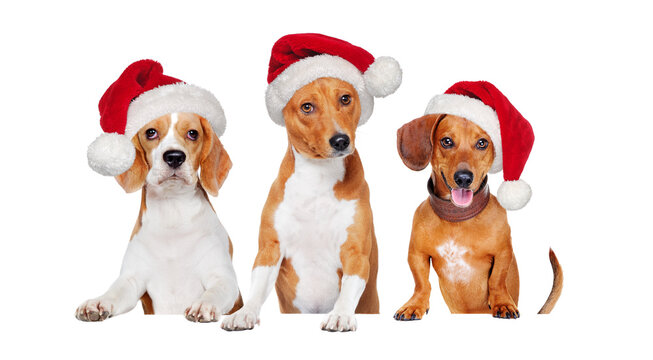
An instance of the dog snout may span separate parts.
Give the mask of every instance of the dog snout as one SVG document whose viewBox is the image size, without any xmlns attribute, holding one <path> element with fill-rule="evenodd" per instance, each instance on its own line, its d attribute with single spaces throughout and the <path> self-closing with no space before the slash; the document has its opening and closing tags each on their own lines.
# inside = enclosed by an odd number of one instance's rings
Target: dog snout
<svg viewBox="0 0 653 360">
<path fill-rule="evenodd" d="M 348 148 L 348 147 L 350 143 L 350 137 L 344 134 L 336 134 L 336 135 L 330 138 L 329 142 L 332 148 L 333 148 L 337 151 L 342 151 Z"/>
<path fill-rule="evenodd" d="M 453 177 L 455 182 L 458 186 L 459 188 L 463 188 L 468 189 L 471 185 L 473 181 L 474 177 L 473 173 L 471 171 L 467 170 L 461 170 L 455 172 Z"/>
<path fill-rule="evenodd" d="M 168 150 L 170 151 L 166 151 L 163 155 L 163 159 L 171 168 L 175 169 L 182 165 L 184 162 L 186 158 L 186 156 L 184 152 L 177 150 Z"/>
</svg>

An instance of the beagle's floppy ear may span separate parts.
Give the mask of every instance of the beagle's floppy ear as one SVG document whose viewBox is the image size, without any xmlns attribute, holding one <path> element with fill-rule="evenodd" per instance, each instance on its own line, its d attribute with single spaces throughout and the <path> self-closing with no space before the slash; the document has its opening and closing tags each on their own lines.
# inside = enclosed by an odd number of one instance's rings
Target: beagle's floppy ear
<svg viewBox="0 0 653 360">
<path fill-rule="evenodd" d="M 200 182 L 205 191 L 213 196 L 217 196 L 218 191 L 224 182 L 232 165 L 230 158 L 223 146 L 214 132 L 210 124 L 204 118 L 200 118 L 201 124 L 205 135 L 200 160 Z"/>
<path fill-rule="evenodd" d="M 437 124 L 440 120 L 446 116 L 441 114 L 429 114 L 416 119 L 402 126 L 397 132 L 397 146 L 399 154 L 404 164 L 412 170 L 418 171 L 427 167 L 431 159 L 433 150 L 432 139 L 433 132 Z"/>
<path fill-rule="evenodd" d="M 136 135 L 131 139 L 136 151 L 136 155 L 133 163 L 129 170 L 115 177 L 117 181 L 127 193 L 130 193 L 138 190 L 142 188 L 145 182 L 149 169 L 145 156 L 145 153 L 140 143 L 138 135 Z"/>
</svg>

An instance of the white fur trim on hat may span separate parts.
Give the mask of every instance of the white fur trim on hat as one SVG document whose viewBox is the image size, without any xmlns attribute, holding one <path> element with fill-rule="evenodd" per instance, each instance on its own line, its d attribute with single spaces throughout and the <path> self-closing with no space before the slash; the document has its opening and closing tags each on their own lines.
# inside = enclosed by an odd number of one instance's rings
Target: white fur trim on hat
<svg viewBox="0 0 653 360">
<path fill-rule="evenodd" d="M 392 57 L 383 56 L 381 57 L 377 57 L 365 72 L 363 76 L 365 81 L 366 87 L 370 94 L 375 97 L 384 97 L 393 93 L 398 89 L 402 81 L 402 71 L 398 62 Z"/>
<path fill-rule="evenodd" d="M 284 126 L 283 110 L 288 102 L 297 90 L 319 78 L 326 77 L 333 77 L 349 83 L 354 87 L 358 94 L 361 104 L 360 126 L 367 121 L 373 112 L 374 102 L 373 96 L 367 91 L 365 81 L 362 74 L 354 65 L 340 57 L 326 54 L 322 54 L 302 59 L 290 65 L 269 84 L 266 91 L 266 103 L 268 112 L 273 121 L 279 125 Z"/>
<path fill-rule="evenodd" d="M 226 119 L 222 108 L 219 102 L 211 92 L 196 86 L 181 82 L 162 86 L 145 92 L 132 101 L 129 107 L 127 115 L 127 122 L 125 130 L 125 135 L 130 139 L 146 124 L 154 119 L 167 114 L 177 112 L 186 112 L 198 114 L 206 119 L 211 125 L 217 136 L 221 136 L 224 132 L 226 127 Z"/>
<path fill-rule="evenodd" d="M 87 151 L 87 157 L 89 166 L 95 171 L 106 176 L 116 176 L 121 174 L 128 170 L 132 166 L 136 154 L 135 149 L 131 141 L 127 136 L 116 133 L 103 133 L 90 144 Z"/>
<path fill-rule="evenodd" d="M 520 179 L 521 180 L 509 181 L 504 181 L 499 187 L 497 193 L 497 199 L 501 205 L 503 207 L 508 210 L 518 210 L 524 207 L 529 201 L 532 195 L 532 191 L 528 183 Z"/>
<path fill-rule="evenodd" d="M 426 108 L 425 115 L 430 114 L 449 114 L 462 117 L 474 123 L 483 129 L 489 135 L 494 146 L 495 156 L 492 165 L 490 169 L 490 173 L 496 173 L 502 170 L 502 146 L 500 126 L 497 114 L 491 107 L 476 99 L 462 95 L 452 94 L 441 94 L 433 97 Z"/>
</svg>

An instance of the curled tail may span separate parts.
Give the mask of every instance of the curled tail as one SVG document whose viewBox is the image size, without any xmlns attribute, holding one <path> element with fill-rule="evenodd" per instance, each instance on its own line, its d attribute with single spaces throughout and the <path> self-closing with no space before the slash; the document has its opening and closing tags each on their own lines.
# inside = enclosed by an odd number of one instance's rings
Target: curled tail
<svg viewBox="0 0 653 360">
<path fill-rule="evenodd" d="M 548 298 L 545 303 L 539 311 L 538 314 L 549 314 L 554 307 L 561 294 L 562 289 L 563 285 L 563 272 L 561 267 L 555 254 L 551 248 L 549 251 L 549 257 L 553 272 L 554 277 L 552 289 Z"/>
</svg>

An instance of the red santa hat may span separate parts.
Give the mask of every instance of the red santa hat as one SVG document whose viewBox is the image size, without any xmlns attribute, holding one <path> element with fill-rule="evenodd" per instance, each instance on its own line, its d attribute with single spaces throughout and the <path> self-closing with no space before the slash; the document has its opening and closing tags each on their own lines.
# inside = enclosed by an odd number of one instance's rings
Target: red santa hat
<svg viewBox="0 0 653 360">
<path fill-rule="evenodd" d="M 89 166 L 98 173 L 109 176 L 120 175 L 131 167 L 135 158 L 135 149 L 131 140 L 140 128 L 152 120 L 164 115 L 175 112 L 191 112 L 204 117 L 211 125 L 217 136 L 221 136 L 225 131 L 226 120 L 220 103 L 209 91 L 163 74 L 162 64 L 152 60 L 140 60 L 129 65 L 120 76 L 106 91 L 99 102 L 100 124 L 104 133 L 89 145 L 87 154 Z"/>
<path fill-rule="evenodd" d="M 520 178 L 534 142 L 534 134 L 530 124 L 498 89 L 490 83 L 485 81 L 469 82 L 457 82 L 442 95 L 438 95 L 432 98 L 427 107 L 425 114 L 449 114 L 463 117 L 479 126 L 489 135 L 494 145 L 495 157 L 489 172 L 494 173 L 503 170 L 504 181 L 500 186 L 497 193 L 497 199 L 503 207 L 509 210 L 517 210 L 525 206 L 528 202 L 532 193 L 530 186 Z"/>
<path fill-rule="evenodd" d="M 384 97 L 395 92 L 401 83 L 402 77 L 402 71 L 397 61 L 390 57 L 379 57 L 375 59 L 370 53 L 361 48 L 339 39 L 319 34 L 308 33 L 286 35 L 278 40 L 273 46 L 269 66 L 266 102 L 268 112 L 273 121 L 282 126 L 284 126 L 283 109 L 296 91 L 315 80 L 324 77 L 333 77 L 349 83 L 356 89 L 361 103 L 361 114 L 359 125 L 365 123 L 372 114 L 374 103 L 374 97 Z"/>
</svg>

